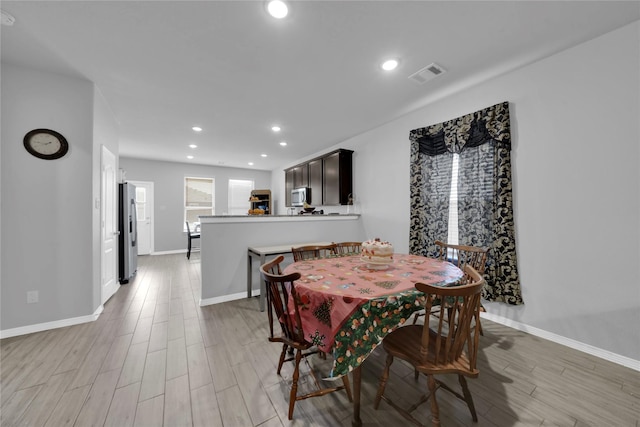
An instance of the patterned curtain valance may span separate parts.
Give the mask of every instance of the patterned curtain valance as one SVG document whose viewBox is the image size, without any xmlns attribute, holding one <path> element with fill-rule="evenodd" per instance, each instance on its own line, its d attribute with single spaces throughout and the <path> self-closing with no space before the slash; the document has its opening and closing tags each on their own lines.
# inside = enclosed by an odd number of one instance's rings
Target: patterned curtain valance
<svg viewBox="0 0 640 427">
<path fill-rule="evenodd" d="M 504 102 L 451 120 L 426 127 L 412 130 L 410 134 L 410 141 L 418 143 L 420 153 L 432 156 L 440 155 L 446 152 L 459 153 L 467 148 L 476 147 L 492 140 L 510 151 L 510 135 L 508 102 Z"/>
</svg>

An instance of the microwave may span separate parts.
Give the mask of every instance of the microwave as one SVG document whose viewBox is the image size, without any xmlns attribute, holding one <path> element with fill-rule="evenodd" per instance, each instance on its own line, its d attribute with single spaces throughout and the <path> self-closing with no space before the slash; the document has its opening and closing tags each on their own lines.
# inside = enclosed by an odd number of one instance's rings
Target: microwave
<svg viewBox="0 0 640 427">
<path fill-rule="evenodd" d="M 305 203 L 310 204 L 311 200 L 311 189 L 308 187 L 300 187 L 292 190 L 291 195 L 291 206 L 296 207 L 303 207 Z"/>
</svg>

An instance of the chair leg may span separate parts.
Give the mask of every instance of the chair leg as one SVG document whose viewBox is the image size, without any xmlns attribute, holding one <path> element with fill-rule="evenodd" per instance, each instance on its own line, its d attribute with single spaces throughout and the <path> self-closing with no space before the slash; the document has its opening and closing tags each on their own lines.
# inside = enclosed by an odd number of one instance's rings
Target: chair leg
<svg viewBox="0 0 640 427">
<path fill-rule="evenodd" d="M 279 359 L 279 362 L 277 370 L 277 374 L 280 375 L 281 369 L 283 365 L 285 359 L 288 346 L 287 344 L 283 344 L 283 348 Z"/>
<path fill-rule="evenodd" d="M 470 392 L 467 384 L 466 379 L 463 375 L 459 375 L 459 382 L 462 387 L 464 398 L 471 413 L 473 421 L 477 422 L 478 420 L 473 400 L 472 396 Z"/>
<path fill-rule="evenodd" d="M 353 399 L 351 391 L 350 382 L 348 376 L 348 374 L 346 374 L 342 376 L 342 380 L 349 400 L 351 402 L 353 402 Z"/>
<path fill-rule="evenodd" d="M 380 383 L 378 389 L 374 402 L 374 409 L 378 409 L 380 401 L 383 395 L 389 375 L 390 367 L 393 362 L 393 355 L 387 355 L 386 364 L 382 375 L 380 379 Z"/>
<path fill-rule="evenodd" d="M 290 392 L 289 411 L 288 416 L 289 420 L 293 420 L 293 415 L 297 394 L 299 374 L 299 365 L 302 358 L 302 351 L 298 349 L 296 352 L 294 373 L 293 373 L 291 390 Z"/>
<path fill-rule="evenodd" d="M 188 246 L 187 255 L 187 259 L 190 259 L 191 247 L 191 239 L 189 236 L 188 241 Z"/>
<path fill-rule="evenodd" d="M 485 336 L 484 335 L 481 323 L 479 320 L 479 314 L 477 318 L 478 319 L 479 325 L 479 332 L 481 336 Z M 480 311 L 482 312 L 486 312 L 486 310 L 482 304 L 480 304 Z"/>
<path fill-rule="evenodd" d="M 431 407 L 432 423 L 432 427 L 441 427 L 439 416 L 439 408 L 437 402 L 436 395 L 435 395 L 437 388 L 437 384 L 435 379 L 433 375 L 428 375 L 428 384 L 430 392 Z"/>
</svg>

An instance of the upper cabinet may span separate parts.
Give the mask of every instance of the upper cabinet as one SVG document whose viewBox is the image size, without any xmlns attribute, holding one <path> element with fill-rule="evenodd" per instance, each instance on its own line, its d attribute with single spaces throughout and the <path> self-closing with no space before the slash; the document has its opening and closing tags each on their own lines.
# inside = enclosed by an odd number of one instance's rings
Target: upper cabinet
<svg viewBox="0 0 640 427">
<path fill-rule="evenodd" d="M 352 192 L 352 150 L 339 150 L 335 152 L 330 153 L 323 158 L 323 205 L 346 205 Z"/>
<path fill-rule="evenodd" d="M 292 169 L 288 169 L 286 170 L 285 171 L 285 206 L 290 207 L 291 205 L 291 192 L 294 187 L 294 170 Z"/>
<path fill-rule="evenodd" d="M 339 149 L 305 163 L 285 170 L 285 206 L 291 206 L 291 189 L 306 186 L 311 188 L 311 204 L 315 206 L 344 205 L 348 204 L 349 196 L 352 192 L 352 150 Z"/>
<path fill-rule="evenodd" d="M 309 185 L 311 189 L 311 206 L 318 206 L 323 204 L 323 161 L 320 157 L 320 159 L 314 159 L 308 163 Z"/>
<path fill-rule="evenodd" d="M 307 164 L 302 164 L 304 165 L 299 165 L 292 168 L 293 172 L 293 188 L 308 187 L 308 168 Z"/>
</svg>

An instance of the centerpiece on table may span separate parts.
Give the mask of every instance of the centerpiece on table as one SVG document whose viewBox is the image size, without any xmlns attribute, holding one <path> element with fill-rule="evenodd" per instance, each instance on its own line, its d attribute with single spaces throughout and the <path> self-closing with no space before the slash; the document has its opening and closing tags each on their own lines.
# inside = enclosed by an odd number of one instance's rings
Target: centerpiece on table
<svg viewBox="0 0 640 427">
<path fill-rule="evenodd" d="M 379 238 L 365 241 L 362 244 L 361 260 L 366 263 L 368 268 L 373 269 L 387 269 L 389 264 L 393 263 L 393 259 L 394 249 L 392 244 L 387 241 L 383 241 Z"/>
</svg>

